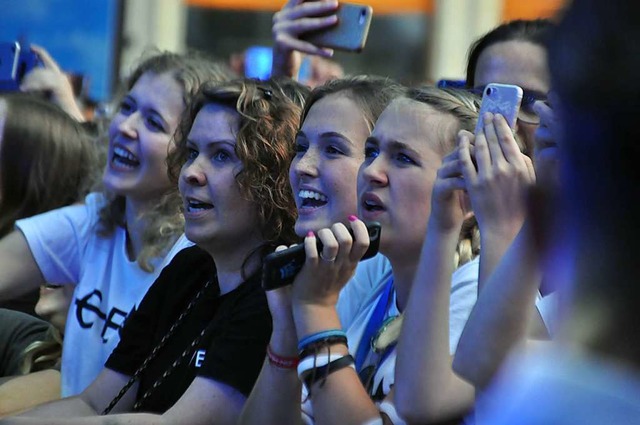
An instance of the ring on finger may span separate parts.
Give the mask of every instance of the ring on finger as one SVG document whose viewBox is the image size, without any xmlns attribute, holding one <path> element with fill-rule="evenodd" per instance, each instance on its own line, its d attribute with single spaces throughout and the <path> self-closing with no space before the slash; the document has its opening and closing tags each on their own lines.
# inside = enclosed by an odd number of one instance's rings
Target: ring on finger
<svg viewBox="0 0 640 425">
<path fill-rule="evenodd" d="M 333 258 L 325 258 L 322 252 L 320 252 L 320 258 L 324 261 L 328 262 L 332 262 L 335 261 L 336 257 L 336 256 L 331 257 Z"/>
</svg>

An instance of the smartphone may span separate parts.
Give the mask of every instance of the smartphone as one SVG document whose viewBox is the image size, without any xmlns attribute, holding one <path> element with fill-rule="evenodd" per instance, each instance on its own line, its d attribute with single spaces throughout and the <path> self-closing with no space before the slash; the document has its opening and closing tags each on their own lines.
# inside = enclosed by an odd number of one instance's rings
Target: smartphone
<svg viewBox="0 0 640 425">
<path fill-rule="evenodd" d="M 18 42 L 10 42 L 8 43 L 0 43 L 0 92 L 5 92 L 18 91 L 21 82 L 24 76 L 35 67 L 43 65 L 37 54 L 29 49 L 22 49 Z"/>
<path fill-rule="evenodd" d="M 0 91 L 15 91 L 17 87 L 16 81 L 18 69 L 18 65 L 20 56 L 20 46 L 18 42 L 2 42 L 0 45 Z"/>
<path fill-rule="evenodd" d="M 304 264 L 306 258 L 304 244 L 301 243 L 293 247 L 267 255 L 264 260 L 262 274 L 262 285 L 265 290 L 270 290 L 291 284 Z M 380 242 L 381 226 L 379 222 L 370 222 L 366 224 L 369 235 L 370 242 L 369 247 L 361 259 L 362 260 L 370 258 L 376 255 L 378 251 Z M 322 244 L 318 238 L 317 243 L 318 252 L 322 251 Z"/>
<path fill-rule="evenodd" d="M 490 83 L 484 88 L 482 98 L 478 121 L 475 130 L 475 135 L 484 128 L 484 121 L 483 117 L 486 112 L 502 114 L 511 128 L 514 129 L 523 95 L 523 91 L 519 86 L 506 84 Z"/>
<path fill-rule="evenodd" d="M 316 31 L 312 31 L 305 33 L 299 37 L 303 40 L 308 41 L 318 46 L 323 47 L 352 52 L 361 52 L 365 46 L 373 13 L 373 9 L 369 6 L 365 5 L 348 3 L 340 3 L 336 12 L 338 20 L 334 26 Z"/>
</svg>

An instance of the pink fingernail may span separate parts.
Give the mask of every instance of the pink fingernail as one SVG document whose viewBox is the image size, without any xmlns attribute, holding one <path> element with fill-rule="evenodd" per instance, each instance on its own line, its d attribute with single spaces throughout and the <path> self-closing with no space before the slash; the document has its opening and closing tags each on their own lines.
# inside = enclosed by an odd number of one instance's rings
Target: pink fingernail
<svg viewBox="0 0 640 425">
<path fill-rule="evenodd" d="M 349 221 L 353 222 L 359 219 L 358 218 L 358 217 L 354 215 L 351 215 L 348 217 Z"/>
<path fill-rule="evenodd" d="M 313 231 L 309 231 L 307 234 L 307 237 L 313 237 L 315 236 Z"/>
</svg>

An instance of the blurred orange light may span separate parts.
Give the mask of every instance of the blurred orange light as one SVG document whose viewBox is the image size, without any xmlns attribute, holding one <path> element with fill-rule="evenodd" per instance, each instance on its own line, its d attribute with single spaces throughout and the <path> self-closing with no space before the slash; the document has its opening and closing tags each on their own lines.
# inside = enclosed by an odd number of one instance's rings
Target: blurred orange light
<svg viewBox="0 0 640 425">
<path fill-rule="evenodd" d="M 347 0 L 351 3 L 366 4 L 373 6 L 374 14 L 392 14 L 415 13 L 432 13 L 434 6 L 434 0 Z M 284 4 L 284 0 L 185 0 L 187 6 L 237 10 L 276 11 L 280 9 Z"/>
</svg>

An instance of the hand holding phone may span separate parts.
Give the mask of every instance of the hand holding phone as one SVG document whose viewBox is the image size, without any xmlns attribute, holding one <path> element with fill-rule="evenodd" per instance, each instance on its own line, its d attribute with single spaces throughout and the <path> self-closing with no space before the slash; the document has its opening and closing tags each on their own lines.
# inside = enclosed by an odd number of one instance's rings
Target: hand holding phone
<svg viewBox="0 0 640 425">
<path fill-rule="evenodd" d="M 478 134 L 484 127 L 484 115 L 488 112 L 502 115 L 506 120 L 510 128 L 514 130 L 523 95 L 523 91 L 519 86 L 506 84 L 490 83 L 483 89 L 482 101 L 479 113 L 479 117 L 477 123 L 474 134 Z"/>
<path fill-rule="evenodd" d="M 263 263 L 262 281 L 262 285 L 265 290 L 270 290 L 291 284 L 303 266 L 306 258 L 304 244 L 299 244 L 290 248 L 267 255 Z M 366 224 L 370 242 L 369 247 L 363 256 L 361 260 L 367 259 L 376 255 L 379 248 L 381 228 L 380 223 L 376 222 L 370 222 Z M 317 238 L 317 246 L 318 252 L 322 252 L 323 247 L 321 241 Z"/>
<path fill-rule="evenodd" d="M 352 52 L 361 52 L 365 46 L 372 17 L 373 10 L 370 6 L 358 4 L 344 3 L 340 3 L 336 12 L 332 12 L 337 15 L 337 23 L 332 26 L 308 32 L 301 34 L 300 39 L 312 43 L 318 46 Z"/>
</svg>

